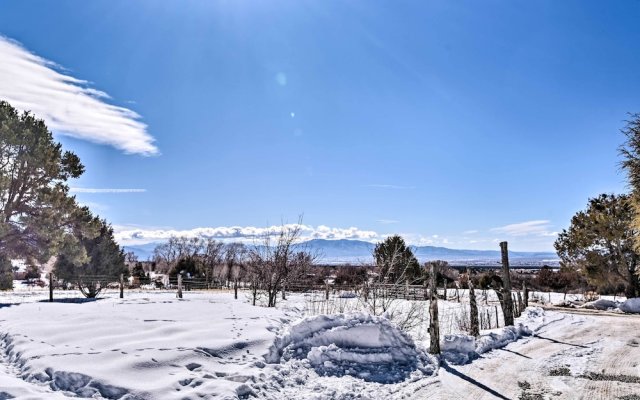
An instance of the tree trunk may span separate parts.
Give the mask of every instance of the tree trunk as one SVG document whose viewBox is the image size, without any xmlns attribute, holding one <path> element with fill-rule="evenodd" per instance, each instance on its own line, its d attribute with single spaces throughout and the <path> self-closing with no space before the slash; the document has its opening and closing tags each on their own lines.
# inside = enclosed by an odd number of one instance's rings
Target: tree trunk
<svg viewBox="0 0 640 400">
<path fill-rule="evenodd" d="M 182 275 L 178 274 L 177 279 L 177 283 L 178 287 L 177 290 L 177 298 L 181 299 L 183 298 L 182 287 Z"/>
</svg>

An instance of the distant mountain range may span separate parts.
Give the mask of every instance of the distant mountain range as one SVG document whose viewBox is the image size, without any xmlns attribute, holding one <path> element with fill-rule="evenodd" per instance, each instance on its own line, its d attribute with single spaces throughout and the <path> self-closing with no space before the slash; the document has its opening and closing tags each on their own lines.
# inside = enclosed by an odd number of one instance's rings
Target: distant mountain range
<svg viewBox="0 0 640 400">
<path fill-rule="evenodd" d="M 314 239 L 296 245 L 300 248 L 304 248 L 318 255 L 320 263 L 335 264 L 349 263 L 354 264 L 368 264 L 373 262 L 372 254 L 375 244 L 358 240 L 336 240 Z M 421 262 L 432 260 L 444 260 L 450 263 L 476 265 L 497 265 L 500 261 L 500 250 L 465 250 L 431 246 L 413 246 L 414 253 Z M 552 252 L 516 252 L 510 251 L 509 256 L 511 265 L 540 265 L 544 264 L 553 265 L 558 265 L 558 256 Z M 152 257 L 154 248 L 161 243 L 149 243 L 135 246 L 124 246 L 125 252 L 133 251 L 140 260 L 147 260 Z"/>
</svg>

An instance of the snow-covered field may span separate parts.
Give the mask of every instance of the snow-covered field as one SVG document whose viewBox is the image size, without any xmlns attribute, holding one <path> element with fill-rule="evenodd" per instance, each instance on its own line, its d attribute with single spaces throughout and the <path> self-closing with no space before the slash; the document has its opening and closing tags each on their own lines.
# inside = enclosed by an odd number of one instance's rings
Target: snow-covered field
<svg viewBox="0 0 640 400">
<path fill-rule="evenodd" d="M 384 316 L 371 316 L 357 299 L 347 297 L 327 304 L 310 295 L 291 295 L 275 309 L 251 306 L 243 294 L 236 301 L 230 293 L 185 292 L 185 299 L 176 299 L 174 291 L 128 291 L 122 300 L 112 290 L 99 300 L 79 303 L 76 292 L 56 291 L 55 298 L 74 298 L 64 302 L 48 303 L 46 290 L 22 290 L 0 295 L 0 337 L 0 398 L 40 399 L 48 398 L 177 399 L 257 398 L 274 399 L 518 398 L 521 394 L 541 393 L 542 398 L 614 398 L 589 396 L 588 387 L 601 394 L 640 394 L 640 383 L 621 382 L 611 377 L 621 375 L 640 377 L 639 317 L 625 315 L 571 314 L 530 307 L 512 328 L 486 331 L 477 340 L 458 333 L 452 327 L 442 338 L 446 361 L 440 363 L 425 352 L 429 342 L 421 326 L 402 331 Z M 455 302 L 441 302 L 441 314 L 454 316 L 460 305 Z M 415 311 L 407 301 L 398 303 L 395 315 Z M 549 376 L 554 367 L 563 374 Z M 605 375 L 586 377 L 591 372 Z"/>
</svg>

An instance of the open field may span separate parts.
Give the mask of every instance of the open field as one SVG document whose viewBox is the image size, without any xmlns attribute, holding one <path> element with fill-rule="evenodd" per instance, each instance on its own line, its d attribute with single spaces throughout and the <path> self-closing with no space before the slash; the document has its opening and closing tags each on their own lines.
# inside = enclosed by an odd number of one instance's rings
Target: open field
<svg viewBox="0 0 640 400">
<path fill-rule="evenodd" d="M 406 349 L 423 360 L 402 379 L 383 383 L 367 378 L 366 362 L 381 363 L 381 352 L 355 353 L 355 359 L 337 375 L 335 365 L 313 363 L 312 356 L 273 358 L 275 344 L 299 327 L 304 330 L 313 325 L 295 324 L 306 315 L 318 314 L 311 295 L 292 294 L 275 309 L 251 306 L 243 293 L 237 301 L 229 292 L 189 292 L 181 301 L 168 291 L 128 292 L 125 299 L 119 299 L 116 292 L 108 292 L 101 300 L 78 302 L 78 298 L 51 303 L 42 302 L 44 290 L 0 295 L 0 302 L 7 304 L 0 309 L 0 344 L 2 356 L 0 371 L 0 396 L 30 399 L 75 397 L 121 399 L 261 398 L 277 399 L 390 398 L 442 399 L 543 398 L 575 399 L 620 398 L 640 393 L 640 339 L 637 335 L 640 317 L 608 312 L 564 310 L 548 310 L 534 318 L 522 318 L 518 321 L 528 326 L 533 334 L 486 353 L 466 365 L 441 364 L 426 355 L 423 329 L 412 329 L 405 340 L 394 328 L 382 329 L 379 323 L 366 325 L 362 317 L 352 318 L 349 324 L 359 326 L 375 337 L 388 337 L 385 353 L 407 339 Z M 441 311 L 453 313 L 460 306 L 454 302 L 441 302 Z M 356 299 L 345 299 L 347 306 L 334 306 L 357 313 Z M 377 364 L 383 374 L 398 368 L 398 364 Z M 356 330 L 331 338 L 337 343 L 357 334 Z M 485 340 L 503 330 L 483 331 Z M 321 346 L 320 356 L 331 357 L 330 349 Z M 312 336 L 299 338 L 314 347 Z M 319 330 L 313 337 L 329 332 Z M 67 292 L 56 292 L 58 299 Z"/>
</svg>

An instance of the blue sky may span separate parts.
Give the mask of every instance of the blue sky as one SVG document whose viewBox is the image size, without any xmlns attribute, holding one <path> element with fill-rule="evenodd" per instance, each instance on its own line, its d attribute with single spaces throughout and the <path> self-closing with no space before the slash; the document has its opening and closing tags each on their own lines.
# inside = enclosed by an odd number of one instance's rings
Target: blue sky
<svg viewBox="0 0 640 400">
<path fill-rule="evenodd" d="M 567 227 L 571 216 L 599 193 L 626 191 L 625 175 L 619 171 L 617 150 L 626 113 L 640 110 L 640 1 L 603 2 L 599 1 L 212 1 L 33 1 L 5 0 L 0 3 L 0 61 L 0 96 L 45 118 L 62 144 L 80 155 L 88 172 L 71 186 L 83 189 L 76 196 L 114 224 L 123 243 L 155 240 L 172 233 L 216 232 L 221 237 L 243 234 L 285 221 L 294 222 L 303 213 L 308 236 L 374 240 L 391 233 L 403 233 L 412 244 L 433 244 L 455 248 L 498 249 L 498 240 L 508 240 L 513 250 L 551 250 L 555 232 Z"/>
</svg>

